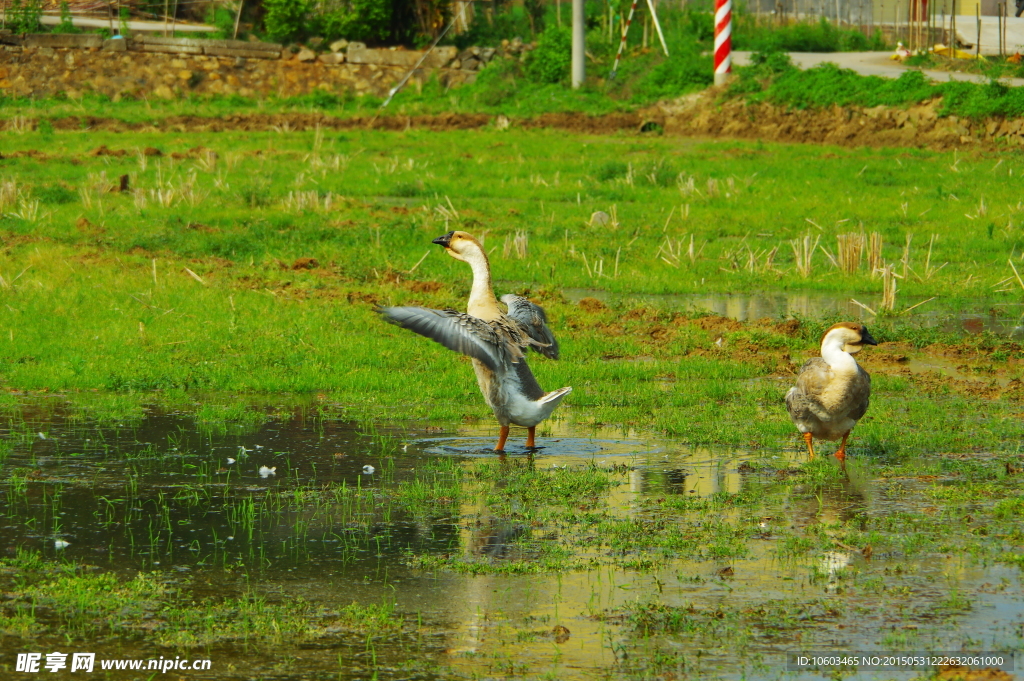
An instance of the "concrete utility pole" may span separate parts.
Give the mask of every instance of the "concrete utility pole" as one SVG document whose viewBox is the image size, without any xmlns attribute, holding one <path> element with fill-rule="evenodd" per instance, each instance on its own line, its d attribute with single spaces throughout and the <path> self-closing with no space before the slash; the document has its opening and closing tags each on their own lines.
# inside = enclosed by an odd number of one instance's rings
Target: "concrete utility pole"
<svg viewBox="0 0 1024 681">
<path fill-rule="evenodd" d="M 572 0 L 572 48 L 571 71 L 571 84 L 573 89 L 577 89 L 582 86 L 585 80 L 585 23 L 584 0 Z"/>
</svg>

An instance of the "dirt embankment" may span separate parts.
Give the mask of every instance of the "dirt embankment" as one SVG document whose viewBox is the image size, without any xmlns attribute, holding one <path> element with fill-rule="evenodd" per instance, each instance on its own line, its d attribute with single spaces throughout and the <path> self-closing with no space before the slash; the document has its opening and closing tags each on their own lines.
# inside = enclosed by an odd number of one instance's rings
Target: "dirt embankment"
<svg viewBox="0 0 1024 681">
<path fill-rule="evenodd" d="M 993 118 L 978 122 L 953 116 L 939 117 L 941 100 L 935 99 L 905 109 L 834 106 L 823 110 L 797 110 L 765 103 L 750 104 L 743 100 L 720 101 L 713 89 L 705 92 L 662 103 L 644 111 L 647 121 L 661 125 L 667 134 L 691 135 L 854 146 L 908 146 L 947 149 L 969 147 L 1018 147 L 1024 144 L 1024 118 L 1009 119 Z"/>
<path fill-rule="evenodd" d="M 68 130 L 211 132 L 239 130 L 250 131 L 331 129 L 336 130 L 366 129 L 399 130 L 416 128 L 443 131 L 493 127 L 548 128 L 587 134 L 662 132 L 674 136 L 742 139 L 849 146 L 893 146 L 922 147 L 940 150 L 959 148 L 1012 148 L 1024 145 L 1024 118 L 977 121 L 937 115 L 941 102 L 935 99 L 906 109 L 847 107 L 833 107 L 822 110 L 795 110 L 763 103 L 749 104 L 741 100 L 722 101 L 714 89 L 636 111 L 595 116 L 579 113 L 551 113 L 523 119 L 485 114 L 394 115 L 339 117 L 324 113 L 243 113 L 220 117 L 170 116 L 155 122 L 131 122 L 110 118 L 72 116 L 51 121 L 55 129 Z"/>
</svg>

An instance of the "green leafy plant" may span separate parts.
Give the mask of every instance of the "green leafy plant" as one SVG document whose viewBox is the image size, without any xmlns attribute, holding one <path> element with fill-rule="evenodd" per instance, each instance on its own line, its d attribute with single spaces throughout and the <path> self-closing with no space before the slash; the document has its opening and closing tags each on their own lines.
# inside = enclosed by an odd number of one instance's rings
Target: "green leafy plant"
<svg viewBox="0 0 1024 681">
<path fill-rule="evenodd" d="M 36 32 L 40 30 L 40 18 L 42 14 L 42 5 L 41 0 L 11 0 L 7 13 L 8 23 L 14 33 L 21 34 Z"/>
<path fill-rule="evenodd" d="M 393 4 L 386 0 L 351 0 L 342 8 L 334 8 L 312 19 L 311 28 L 327 40 L 343 38 L 371 43 L 380 43 L 386 41 L 391 34 L 393 17 Z"/>
<path fill-rule="evenodd" d="M 544 32 L 539 38 L 536 48 L 527 55 L 526 62 L 526 75 L 536 82 L 545 83 L 557 83 L 568 79 L 571 62 L 571 54 L 572 40 L 570 31 L 566 28 L 552 28 Z"/>
<path fill-rule="evenodd" d="M 310 7 L 309 0 L 265 0 L 263 4 L 266 13 L 264 17 L 264 25 L 267 36 L 272 40 L 280 42 L 288 42 L 300 39 L 304 35 Z"/>
<path fill-rule="evenodd" d="M 60 23 L 55 26 L 52 30 L 53 33 L 62 34 L 71 34 L 80 33 L 82 30 L 74 26 L 70 9 L 67 0 L 62 0 L 60 7 Z"/>
</svg>

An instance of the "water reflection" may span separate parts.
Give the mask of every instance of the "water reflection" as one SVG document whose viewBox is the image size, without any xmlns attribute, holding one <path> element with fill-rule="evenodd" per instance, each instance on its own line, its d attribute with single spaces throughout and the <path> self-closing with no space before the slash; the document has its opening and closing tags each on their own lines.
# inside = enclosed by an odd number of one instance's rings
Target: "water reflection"
<svg viewBox="0 0 1024 681">
<path fill-rule="evenodd" d="M 877 310 L 876 296 L 862 292 L 830 293 L 790 291 L 742 293 L 661 294 L 612 294 L 599 289 L 563 289 L 565 296 L 574 303 L 588 296 L 605 301 L 626 300 L 653 302 L 685 312 L 707 312 L 741 321 L 750 321 L 765 318 L 789 318 L 793 317 L 816 318 L 839 313 L 847 319 L 870 322 L 875 316 L 851 300 L 855 299 Z M 900 299 L 901 310 L 921 303 L 905 321 L 927 327 L 938 327 L 945 331 L 975 334 L 985 331 L 1012 337 L 1024 337 L 1024 304 L 982 299 L 957 302 L 954 306 L 942 301 L 916 296 L 909 296 Z"/>
<path fill-rule="evenodd" d="M 652 646 L 667 659 L 703 650 L 702 671 L 730 678 L 752 675 L 724 637 L 712 648 L 684 633 L 646 637 L 611 615 L 652 603 L 688 611 L 699 625 L 705 612 L 734 612 L 741 604 L 839 596 L 854 574 L 884 568 L 886 557 L 867 558 L 837 542 L 797 552 L 785 549 L 781 536 L 821 537 L 821 528 L 892 510 L 870 480 L 844 479 L 823 483 L 806 472 L 804 449 L 753 451 L 737 448 L 690 447 L 620 429 L 575 430 L 563 421 L 546 422 L 545 446 L 530 459 L 514 451 L 504 465 L 544 470 L 593 466 L 616 471 L 616 484 L 602 494 L 602 507 L 560 509 L 568 518 L 597 513 L 593 526 L 562 524 L 528 512 L 522 500 L 495 502 L 505 482 L 499 476 L 453 502 L 417 507 L 399 503 L 402 492 L 429 478 L 423 471 L 460 469 L 471 474 L 484 462 L 495 462 L 491 427 L 468 428 L 445 436 L 398 424 L 385 428 L 310 417 L 304 405 L 293 406 L 290 417 L 243 429 L 198 428 L 190 417 L 154 412 L 129 425 L 101 426 L 72 418 L 51 405 L 9 422 L 3 434 L 8 446 L 0 489 L 0 539 L 10 553 L 19 546 L 129 574 L 141 569 L 193 577 L 196 596 L 237 594 L 254 582 L 276 599 L 304 598 L 336 607 L 387 600 L 429 632 L 419 649 L 457 677 L 544 676 L 584 680 L 616 670 L 628 676 L 630 661 L 620 653 Z M 631 552 L 627 564 L 599 534 L 599 526 L 657 521 L 684 530 L 705 526 L 719 528 L 724 546 L 731 535 L 743 536 L 743 551 L 732 554 L 672 549 Z M 467 574 L 411 568 L 409 555 L 451 556 L 491 566 L 533 561 L 544 547 L 571 540 L 573 531 L 597 537 L 575 556 L 584 567 L 536 574 Z M 972 582 L 992 578 L 980 567 L 956 571 L 924 554 L 892 558 L 913 571 L 909 603 L 937 598 L 936 579 Z M 804 624 L 806 639 L 855 650 L 876 644 L 877 623 L 867 627 L 850 614 L 839 635 L 831 628 L 841 616 L 822 616 L 831 638 L 820 637 L 814 621 Z M 309 678 L 326 678 L 337 652 L 288 648 Z M 782 490 L 760 505 L 686 506 L 689 501 L 776 488 Z M 751 655 L 777 655 L 795 643 L 784 630 L 744 644 Z M 1019 603 L 999 610 L 1003 623 L 1024 614 Z M 863 596 L 847 611 L 875 613 L 873 601 Z M 395 670 L 408 653 L 395 644 Z M 366 678 L 365 670 L 348 670 L 341 678 Z M 260 477 L 259 467 L 276 467 L 274 476 Z"/>
</svg>

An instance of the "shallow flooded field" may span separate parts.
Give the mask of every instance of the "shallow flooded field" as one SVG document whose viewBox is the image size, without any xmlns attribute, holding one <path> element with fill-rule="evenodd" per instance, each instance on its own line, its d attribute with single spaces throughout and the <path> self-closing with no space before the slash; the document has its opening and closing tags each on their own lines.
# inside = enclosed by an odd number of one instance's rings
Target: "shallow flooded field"
<svg viewBox="0 0 1024 681">
<path fill-rule="evenodd" d="M 1022 311 L 1020 157 L 680 140 L 658 135 L 579 135 L 547 130 L 351 130 L 182 132 L 159 124 L 147 105 L 124 103 L 126 116 L 147 126 L 99 130 L 53 124 L 7 137 L 0 180 L 0 536 L 0 678 L 25 678 L 29 654 L 51 678 L 83 678 L 49 654 L 96 653 L 95 679 L 540 679 L 823 678 L 839 671 L 788 669 L 787 656 L 799 653 L 1018 651 L 1024 631 L 1019 571 L 1024 562 Z M 544 306 L 564 359 L 530 359 L 541 387 L 574 389 L 538 434 L 541 450 L 524 452 L 524 432 L 514 430 L 505 459 L 491 453 L 498 431 L 466 360 L 380 319 L 382 305 L 465 309 L 471 273 L 431 241 L 452 230 L 468 231 L 486 247 L 496 294 L 519 293 Z M 842 476 L 826 442 L 811 463 L 782 403 L 796 374 L 834 323 L 865 320 L 878 344 L 857 356 L 872 376 L 871 405 L 850 439 L 850 477 Z M 841 675 L 867 679 L 935 676 L 931 670 L 863 669 Z M 103 667 L 109 661 L 158 661 L 160 670 Z M 184 661 L 210 661 L 210 669 L 181 671 Z"/>
<path fill-rule="evenodd" d="M 255 405 L 248 423 L 208 423 L 155 408 L 136 420 L 101 424 L 75 415 L 59 397 L 28 400 L 6 420 L 3 507 L 5 662 L 10 671 L 14 652 L 87 651 L 111 658 L 210 658 L 211 670 L 182 678 L 822 678 L 822 673 L 786 671 L 786 655 L 800 652 L 1019 650 L 1024 616 L 1017 559 L 1004 550 L 1017 539 L 1020 502 L 1006 464 L 986 453 L 952 458 L 946 475 L 888 476 L 880 461 L 854 459 L 846 480 L 827 455 L 806 466 L 803 450 L 698 448 L 612 429 L 581 430 L 555 421 L 531 456 L 517 439 L 504 460 L 492 454 L 494 428 L 425 429 L 415 424 L 363 424 L 330 418 L 317 400 Z M 907 678 L 924 672 L 861 672 L 851 678 Z M 971 496 L 965 477 L 990 479 L 984 494 Z M 116 574 L 116 583 L 92 584 L 104 574 Z M 129 671 L 107 671 L 108 678 L 134 678 Z"/>
</svg>

